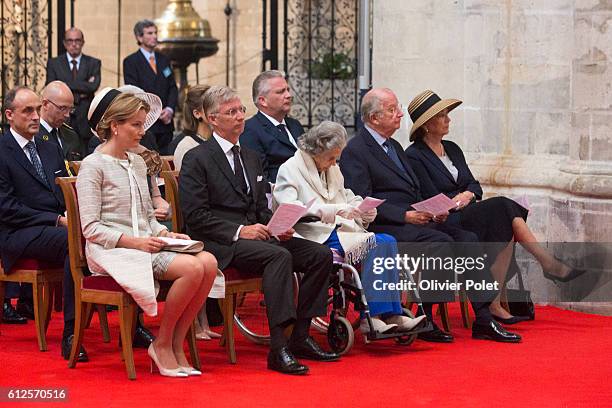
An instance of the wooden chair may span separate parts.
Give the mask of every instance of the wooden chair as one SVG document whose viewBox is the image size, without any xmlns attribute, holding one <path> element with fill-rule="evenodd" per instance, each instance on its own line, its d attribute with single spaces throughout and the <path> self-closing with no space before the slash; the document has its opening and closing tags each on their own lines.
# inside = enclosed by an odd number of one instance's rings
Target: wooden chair
<svg viewBox="0 0 612 408">
<path fill-rule="evenodd" d="M 167 155 L 165 156 L 161 156 L 162 162 L 162 171 L 173 171 L 175 170 L 174 161 L 174 157 L 171 155 Z"/>
<path fill-rule="evenodd" d="M 78 174 L 80 168 L 81 162 L 82 161 L 70 161 L 68 165 L 74 177 L 75 175 L 75 178 Z"/>
<path fill-rule="evenodd" d="M 229 268 L 223 271 L 225 278 L 225 299 L 219 299 L 221 309 L 224 319 L 224 333 L 220 343 L 225 346 L 229 360 L 233 365 L 237 361 L 236 356 L 234 330 L 234 317 L 237 296 L 244 293 L 258 291 L 262 290 L 262 278 L 258 275 L 251 274 L 247 271 L 238 270 L 234 268 Z M 161 175 L 164 179 L 166 190 L 166 200 L 170 203 L 172 210 L 172 226 L 174 232 L 180 232 L 184 231 L 184 221 L 180 209 L 180 203 L 178 191 L 178 171 L 162 171 Z"/>
<path fill-rule="evenodd" d="M 84 272 L 87 266 L 85 255 L 85 240 L 82 235 L 76 188 L 75 189 L 76 176 L 56 179 L 64 195 L 68 217 L 68 235 L 71 271 L 75 284 L 75 333 L 68 365 L 70 369 L 76 366 L 78 351 L 81 347 L 85 328 L 93 305 L 113 305 L 118 307 L 123 359 L 125 363 L 128 378 L 134 380 L 136 376 L 133 355 L 132 341 L 137 315 L 137 305 L 129 294 L 109 276 L 85 276 Z M 189 348 L 194 367 L 200 369 L 201 365 L 195 342 L 195 336 L 192 329 L 188 335 Z"/>
<path fill-rule="evenodd" d="M 32 259 L 25 259 L 17 261 L 9 274 L 0 265 L 0 299 L 4 300 L 4 282 L 24 283 L 28 283 L 32 284 L 33 292 L 33 305 L 38 345 L 40 351 L 47 351 L 46 333 L 51 316 L 50 306 L 52 303 L 54 288 L 62 283 L 64 274 L 64 267 L 57 265 L 51 265 Z M 0 324 L 2 320 L 3 310 L 0 310 Z"/>
</svg>

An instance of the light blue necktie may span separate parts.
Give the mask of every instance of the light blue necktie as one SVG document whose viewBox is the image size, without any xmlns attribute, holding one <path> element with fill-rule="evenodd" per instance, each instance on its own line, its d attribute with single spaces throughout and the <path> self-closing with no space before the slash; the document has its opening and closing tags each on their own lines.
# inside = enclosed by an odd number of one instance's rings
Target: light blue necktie
<svg viewBox="0 0 612 408">
<path fill-rule="evenodd" d="M 30 140 L 25 146 L 30 156 L 31 161 L 40 179 L 44 182 L 47 187 L 49 187 L 45 172 L 44 170 L 34 143 Z"/>
</svg>

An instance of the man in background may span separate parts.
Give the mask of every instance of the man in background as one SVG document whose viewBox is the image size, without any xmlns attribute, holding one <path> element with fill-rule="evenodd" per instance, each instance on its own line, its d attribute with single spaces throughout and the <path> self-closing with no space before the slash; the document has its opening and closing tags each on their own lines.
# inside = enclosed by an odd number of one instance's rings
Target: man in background
<svg viewBox="0 0 612 408">
<path fill-rule="evenodd" d="M 80 29 L 73 27 L 66 31 L 63 44 L 68 52 L 48 60 L 47 66 L 46 85 L 57 80 L 64 82 L 73 93 L 75 110 L 71 113 L 70 124 L 80 138 L 80 150 L 84 152 L 89 140 L 93 135 L 87 121 L 87 114 L 91 101 L 101 82 L 101 60 L 81 53 L 85 42 L 83 33 Z"/>
<path fill-rule="evenodd" d="M 124 81 L 126 85 L 134 85 L 146 91 L 159 96 L 162 102 L 163 110 L 158 120 L 149 130 L 155 135 L 158 151 L 162 154 L 168 154 L 168 146 L 172 140 L 174 128 L 173 117 L 177 107 L 178 97 L 178 91 L 169 59 L 160 53 L 154 51 L 158 43 L 157 38 L 157 28 L 154 22 L 146 19 L 137 22 L 134 28 L 135 37 L 140 48 L 134 53 L 126 57 L 123 62 Z"/>
<path fill-rule="evenodd" d="M 258 113 L 246 121 L 244 131 L 240 138 L 241 144 L 258 152 L 264 167 L 264 172 L 269 182 L 274 183 L 280 166 L 288 159 L 293 156 L 297 148 L 297 139 L 305 132 L 300 122 L 287 116 L 291 109 L 293 98 L 283 72 L 275 70 L 270 70 L 260 73 L 253 82 L 252 91 L 253 102 L 258 107 Z"/>
</svg>

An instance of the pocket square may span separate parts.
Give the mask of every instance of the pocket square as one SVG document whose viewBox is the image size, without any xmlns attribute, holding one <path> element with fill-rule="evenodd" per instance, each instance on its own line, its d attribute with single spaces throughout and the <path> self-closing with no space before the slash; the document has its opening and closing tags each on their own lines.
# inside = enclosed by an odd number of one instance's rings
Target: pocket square
<svg viewBox="0 0 612 408">
<path fill-rule="evenodd" d="M 62 169 L 55 171 L 54 174 L 58 174 L 62 172 Z"/>
<path fill-rule="evenodd" d="M 259 175 L 256 180 L 257 182 L 261 182 L 263 180 L 263 176 Z"/>
</svg>

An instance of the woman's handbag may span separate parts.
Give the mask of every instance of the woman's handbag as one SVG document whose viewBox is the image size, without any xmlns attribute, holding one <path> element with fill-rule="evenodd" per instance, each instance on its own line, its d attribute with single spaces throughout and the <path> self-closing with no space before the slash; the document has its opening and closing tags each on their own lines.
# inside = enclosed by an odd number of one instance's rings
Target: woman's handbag
<svg viewBox="0 0 612 408">
<path fill-rule="evenodd" d="M 522 277 L 522 273 L 519 268 L 517 272 L 517 276 L 519 287 L 518 289 L 506 289 L 506 292 L 508 303 L 509 312 L 514 316 L 526 316 L 531 320 L 535 320 L 535 307 L 530 295 L 530 291 L 525 289 Z"/>
</svg>

